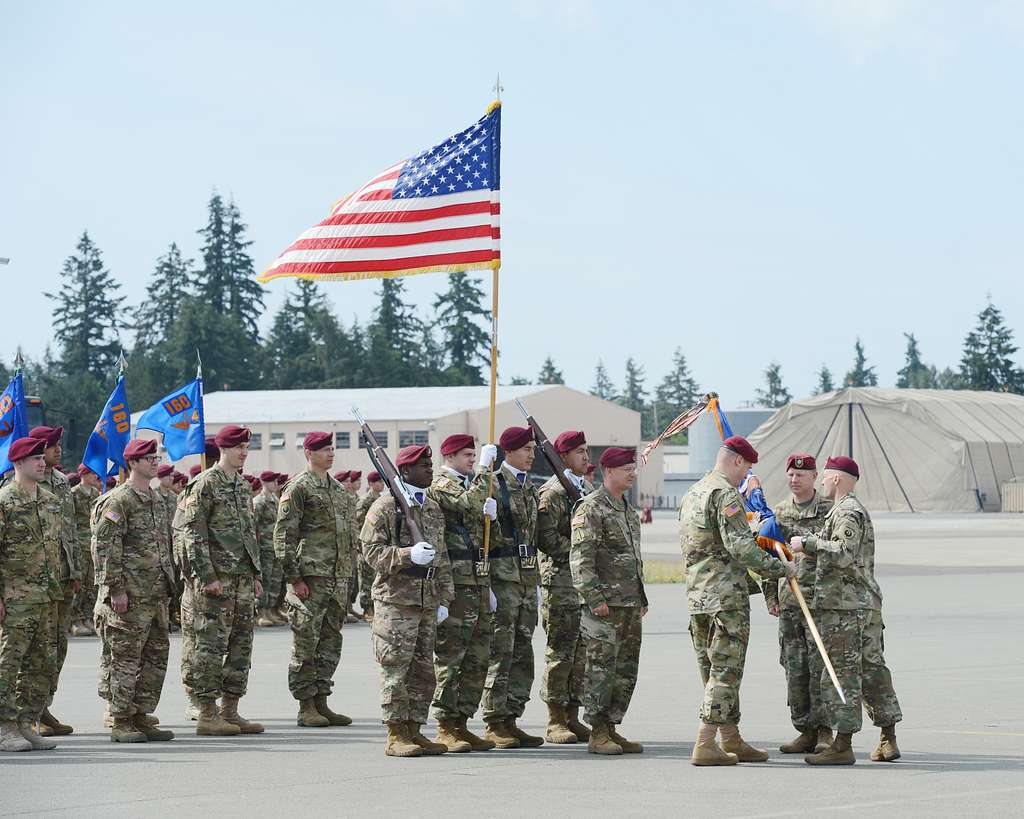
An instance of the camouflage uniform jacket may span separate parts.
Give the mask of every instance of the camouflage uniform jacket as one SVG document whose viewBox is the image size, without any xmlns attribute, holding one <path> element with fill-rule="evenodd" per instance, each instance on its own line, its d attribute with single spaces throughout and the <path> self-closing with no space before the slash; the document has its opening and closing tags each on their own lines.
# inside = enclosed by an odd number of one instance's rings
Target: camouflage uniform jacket
<svg viewBox="0 0 1024 819">
<path fill-rule="evenodd" d="M 444 515 L 436 502 L 429 497 L 425 497 L 422 506 L 413 509 L 425 540 L 435 548 L 435 558 L 429 566 L 418 566 L 411 561 L 411 548 L 414 544 L 405 520 L 396 538 L 396 529 L 398 524 L 397 507 L 391 493 L 383 493 L 369 508 L 360 536 L 363 556 L 376 575 L 372 588 L 372 598 L 380 602 L 429 608 L 446 605 L 453 599 L 455 594 L 450 563 L 446 552 L 444 534 L 445 522 Z"/>
<path fill-rule="evenodd" d="M 271 551 L 275 550 L 274 541 L 274 534 L 279 506 L 279 497 L 262 491 L 254 498 L 253 505 L 258 543 L 261 551 Z"/>
<path fill-rule="evenodd" d="M 81 547 L 89 544 L 91 530 L 90 517 L 93 504 L 100 495 L 98 490 L 83 482 L 72 488 L 71 493 L 75 519 L 75 530 Z"/>
<path fill-rule="evenodd" d="M 40 484 L 34 499 L 13 479 L 0 489 L 0 598 L 10 610 L 13 601 L 31 605 L 62 600 L 64 596 L 61 581 L 61 505 L 59 499 Z"/>
<path fill-rule="evenodd" d="M 357 541 L 358 544 L 358 533 L 361 532 L 367 513 L 372 505 L 380 495 L 375 495 L 371 492 L 367 492 L 366 494 L 359 498 L 356 507 Z"/>
<path fill-rule="evenodd" d="M 359 550 L 359 535 L 362 525 L 359 521 L 357 511 L 359 503 L 361 499 L 357 492 L 345 489 L 343 489 L 343 501 L 345 505 L 346 513 L 346 519 L 348 523 L 350 533 L 349 538 L 352 545 L 353 563 L 353 575 L 358 573 L 356 566 L 356 556 Z"/>
<path fill-rule="evenodd" d="M 791 496 L 774 508 L 775 515 L 785 537 L 787 545 L 792 537 L 809 535 L 819 531 L 823 528 L 826 517 L 833 505 L 832 501 L 816 492 L 810 501 L 801 505 Z M 798 571 L 797 579 L 801 590 L 806 600 L 810 601 L 813 594 L 816 560 L 814 555 L 807 554 L 796 563 Z M 779 604 L 788 608 L 797 608 L 799 604 L 787 581 L 783 580 L 779 584 Z"/>
<path fill-rule="evenodd" d="M 173 529 L 172 525 L 177 506 L 178 496 L 172 490 L 159 486 L 155 490 L 158 495 L 164 504 L 166 521 L 167 539 L 168 544 L 172 544 L 173 540 Z"/>
<path fill-rule="evenodd" d="M 39 485 L 56 495 L 60 506 L 61 530 L 61 582 L 65 584 L 72 580 L 82 580 L 81 570 L 77 564 L 77 534 L 75 520 L 75 512 L 71 492 L 72 488 L 66 476 L 57 470 L 47 467 L 46 475 Z"/>
<path fill-rule="evenodd" d="M 645 604 L 643 597 L 643 565 L 641 553 L 641 528 L 638 514 L 625 499 L 615 499 L 604 486 L 586 496 L 577 504 L 571 520 L 571 544 L 569 562 L 573 583 L 582 600 L 592 609 L 604 603 L 610 606 L 639 607 Z"/>
<path fill-rule="evenodd" d="M 251 487 L 239 474 L 228 474 L 218 464 L 197 475 L 185 492 L 181 517 L 182 544 L 192 575 L 205 584 L 214 582 L 221 576 L 260 576 L 260 562 L 251 502 Z"/>
<path fill-rule="evenodd" d="M 750 578 L 749 569 L 764 577 L 777 578 L 786 576 L 784 564 L 761 549 L 750 529 L 739 493 L 721 472 L 713 470 L 691 487 L 681 503 L 679 517 L 689 613 L 714 613 L 725 610 L 749 610 Z"/>
<path fill-rule="evenodd" d="M 553 476 L 544 483 L 539 491 L 538 520 L 537 525 L 538 533 L 537 540 L 541 585 L 548 587 L 573 587 L 573 579 L 570 569 L 571 525 L 573 514 L 572 504 L 566 491 L 557 476 Z M 594 490 L 584 480 L 582 489 L 584 496 Z"/>
<path fill-rule="evenodd" d="M 175 581 L 169 540 L 165 500 L 154 490 L 142 492 L 125 482 L 109 492 L 95 521 L 93 536 L 96 562 L 95 571 L 99 600 L 105 600 L 126 592 L 131 600 L 157 600 L 169 597 L 173 590 Z"/>
<path fill-rule="evenodd" d="M 821 533 L 806 536 L 805 553 L 816 559 L 812 608 L 835 610 L 881 609 L 882 594 L 874 575 L 875 536 L 869 514 L 852 492 L 838 501 L 826 517 Z"/>
<path fill-rule="evenodd" d="M 427 495 L 439 504 L 445 519 L 445 544 L 455 585 L 489 586 L 489 576 L 477 577 L 474 566 L 481 555 L 483 539 L 483 504 L 487 496 L 487 472 L 479 472 L 472 478 L 463 479 L 447 469 L 442 469 L 427 491 Z"/>
<path fill-rule="evenodd" d="M 321 478 L 308 469 L 289 481 L 280 498 L 274 534 L 274 548 L 277 559 L 282 562 L 283 576 L 288 582 L 303 577 L 330 577 L 341 579 L 352 577 L 354 567 L 352 537 L 351 505 L 346 496 L 350 494 L 330 474 Z"/>
<path fill-rule="evenodd" d="M 522 487 L 512 473 L 503 465 L 495 473 L 491 494 L 497 501 L 498 520 L 491 528 L 489 549 L 490 579 L 494 580 L 514 582 L 529 586 L 537 586 L 540 580 L 536 547 L 537 541 L 537 517 L 539 505 L 539 495 L 528 475 Z M 507 492 L 508 508 L 503 497 Z"/>
</svg>

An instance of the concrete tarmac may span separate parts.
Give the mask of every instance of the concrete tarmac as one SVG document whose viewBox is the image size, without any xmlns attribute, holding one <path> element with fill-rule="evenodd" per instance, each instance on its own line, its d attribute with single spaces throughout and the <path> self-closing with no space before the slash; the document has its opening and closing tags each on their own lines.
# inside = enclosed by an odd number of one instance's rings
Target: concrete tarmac
<svg viewBox="0 0 1024 819">
<path fill-rule="evenodd" d="M 752 598 L 753 624 L 744 682 L 742 731 L 750 742 L 773 752 L 769 763 L 700 770 L 689 765 L 701 688 L 689 639 L 682 585 L 652 585 L 637 689 L 621 733 L 646 744 L 643 755 L 612 758 L 589 756 L 582 745 L 401 760 L 386 757 L 377 701 L 377 675 L 366 625 L 348 625 L 332 705 L 356 719 L 350 728 L 298 729 L 286 679 L 291 635 L 286 627 L 258 630 L 249 694 L 242 702 L 242 714 L 266 723 L 266 734 L 227 739 L 200 738 L 182 718 L 183 699 L 178 672 L 180 638 L 173 635 L 170 667 L 158 716 L 179 736 L 168 744 L 116 745 L 101 724 L 103 705 L 94 691 L 100 644 L 96 638 L 73 639 L 53 712 L 76 727 L 56 751 L 4 755 L 0 762 L 0 815 L 125 816 L 321 816 L 330 815 L 619 816 L 623 815 L 757 817 L 804 815 L 1024 816 L 1024 593 L 1024 516 L 917 516 L 879 516 L 879 578 L 885 594 L 886 653 L 905 716 L 897 731 L 903 758 L 894 764 L 871 763 L 867 758 L 878 737 L 869 722 L 854 739 L 859 762 L 852 768 L 814 769 L 776 749 L 795 734 L 788 719 L 775 625 L 759 597 Z M 677 560 L 679 553 L 673 520 L 661 515 L 643 531 L 648 559 Z M 542 734 L 547 711 L 537 697 L 538 680 L 523 725 Z M 542 664 L 542 633 L 537 630 L 534 654 Z"/>
</svg>

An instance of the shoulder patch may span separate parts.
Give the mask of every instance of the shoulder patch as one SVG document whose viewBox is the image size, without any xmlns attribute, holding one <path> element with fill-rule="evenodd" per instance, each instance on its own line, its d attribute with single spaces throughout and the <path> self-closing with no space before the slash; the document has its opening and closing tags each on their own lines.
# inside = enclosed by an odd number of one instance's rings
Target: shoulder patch
<svg viewBox="0 0 1024 819">
<path fill-rule="evenodd" d="M 119 523 L 121 520 L 121 515 L 113 509 L 109 508 L 104 508 L 103 517 L 115 523 Z"/>
<path fill-rule="evenodd" d="M 741 506 L 735 502 L 728 505 L 723 511 L 726 517 L 731 517 L 741 512 Z"/>
</svg>

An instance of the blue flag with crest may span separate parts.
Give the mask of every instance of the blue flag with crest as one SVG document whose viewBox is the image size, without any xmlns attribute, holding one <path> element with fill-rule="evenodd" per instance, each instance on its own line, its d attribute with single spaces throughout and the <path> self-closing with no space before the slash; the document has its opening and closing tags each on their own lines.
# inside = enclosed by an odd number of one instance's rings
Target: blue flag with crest
<svg viewBox="0 0 1024 819">
<path fill-rule="evenodd" d="M 195 380 L 163 398 L 143 413 L 136 425 L 139 429 L 143 428 L 161 432 L 163 436 L 163 444 L 170 460 L 176 461 L 189 454 L 202 454 L 205 450 L 205 424 L 203 408 L 202 377 Z"/>
<path fill-rule="evenodd" d="M 82 463 L 102 479 L 117 474 L 118 469 L 127 469 L 123 452 L 131 437 L 130 413 L 123 374 L 119 379 L 105 406 L 86 445 Z"/>
<path fill-rule="evenodd" d="M 4 474 L 14 467 L 7 458 L 9 447 L 15 440 L 27 436 L 29 431 L 23 384 L 23 376 L 19 369 L 0 397 L 0 475 Z"/>
</svg>

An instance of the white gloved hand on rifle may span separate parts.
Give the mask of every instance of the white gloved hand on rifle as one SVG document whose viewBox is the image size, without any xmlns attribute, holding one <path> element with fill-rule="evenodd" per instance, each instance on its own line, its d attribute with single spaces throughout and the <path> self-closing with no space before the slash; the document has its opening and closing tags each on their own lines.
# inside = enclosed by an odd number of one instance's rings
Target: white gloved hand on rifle
<svg viewBox="0 0 1024 819">
<path fill-rule="evenodd" d="M 497 612 L 498 602 L 493 590 L 489 589 L 489 611 L 492 613 Z"/>
<path fill-rule="evenodd" d="M 435 556 L 435 551 L 433 546 L 426 542 L 421 541 L 415 544 L 411 549 L 410 559 L 416 564 L 421 566 L 425 566 L 432 562 Z"/>
<path fill-rule="evenodd" d="M 439 605 L 437 611 L 437 623 L 439 624 L 443 622 L 447 619 L 449 615 L 449 611 L 447 607 L 443 605 Z"/>
<path fill-rule="evenodd" d="M 482 469 L 488 469 L 497 460 L 497 446 L 490 443 L 482 446 L 480 451 L 479 464 Z"/>
<path fill-rule="evenodd" d="M 493 523 L 497 518 L 497 506 L 495 498 L 488 498 L 484 501 L 482 513 L 489 518 Z"/>
</svg>

